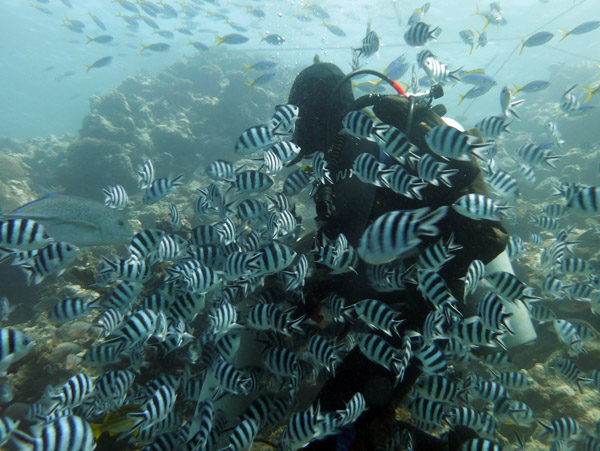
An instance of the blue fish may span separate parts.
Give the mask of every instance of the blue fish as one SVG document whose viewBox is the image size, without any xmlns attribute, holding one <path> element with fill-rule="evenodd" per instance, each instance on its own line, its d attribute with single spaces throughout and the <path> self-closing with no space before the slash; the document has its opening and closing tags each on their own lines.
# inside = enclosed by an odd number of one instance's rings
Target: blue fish
<svg viewBox="0 0 600 451">
<path fill-rule="evenodd" d="M 65 195 L 50 194 L 42 198 L 31 202 L 18 208 L 12 212 L 2 214 L 7 218 L 27 218 L 41 223 L 56 240 L 68 242 L 78 246 L 90 246 L 120 244 L 128 242 L 133 234 L 132 228 L 120 211 L 105 207 L 102 203 L 87 198 Z"/>
</svg>

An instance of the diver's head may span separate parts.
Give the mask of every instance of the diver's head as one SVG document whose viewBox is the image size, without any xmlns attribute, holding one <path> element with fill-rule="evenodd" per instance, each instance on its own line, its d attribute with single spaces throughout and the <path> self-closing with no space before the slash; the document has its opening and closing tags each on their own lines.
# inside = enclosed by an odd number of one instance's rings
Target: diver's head
<svg viewBox="0 0 600 451">
<path fill-rule="evenodd" d="M 299 107 L 299 118 L 296 124 L 293 141 L 301 147 L 303 156 L 308 156 L 317 151 L 326 151 L 327 142 L 332 143 L 341 126 L 342 118 L 350 109 L 354 99 L 350 80 L 346 81 L 334 94 L 334 89 L 344 77 L 344 73 L 336 66 L 330 63 L 316 63 L 304 69 L 296 78 L 290 92 L 289 103 Z M 326 136 L 328 128 L 328 119 L 330 136 Z"/>
</svg>

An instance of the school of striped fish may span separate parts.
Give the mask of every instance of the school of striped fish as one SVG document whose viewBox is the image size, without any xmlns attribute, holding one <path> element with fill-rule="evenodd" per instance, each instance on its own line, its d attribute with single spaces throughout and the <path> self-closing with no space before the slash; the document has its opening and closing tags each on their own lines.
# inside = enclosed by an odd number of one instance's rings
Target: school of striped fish
<svg viewBox="0 0 600 451">
<path fill-rule="evenodd" d="M 422 374 L 397 409 L 418 428 L 437 436 L 462 425 L 478 434 L 458 446 L 463 451 L 514 449 L 600 450 L 600 424 L 559 409 L 541 416 L 527 394 L 540 386 L 531 369 L 514 364 L 505 342 L 513 333 L 510 306 L 525 305 L 541 336 L 556 335 L 554 343 L 533 342 L 529 347 L 555 347 L 545 369 L 549 377 L 572 394 L 573 402 L 600 389 L 600 364 L 589 360 L 587 349 L 598 349 L 597 317 L 600 313 L 599 241 L 600 186 L 592 181 L 572 180 L 564 170 L 568 152 L 598 154 L 598 147 L 574 148 L 560 131 L 562 120 L 582 120 L 594 110 L 592 99 L 598 88 L 584 87 L 585 80 L 572 80 L 556 103 L 556 111 L 542 112 L 545 135 L 509 138 L 512 123 L 521 120 L 529 99 L 520 96 L 548 89 L 548 81 L 537 80 L 511 90 L 508 79 L 496 109 L 468 124 L 468 131 L 449 125 L 434 126 L 424 138 L 432 154 L 422 152 L 402 130 L 379 121 L 371 111 L 351 111 L 342 119 L 342 133 L 376 143 L 386 158 L 358 154 L 348 174 L 330 173 L 324 153 L 316 152 L 308 164 L 297 159 L 302 149 L 292 141 L 299 108 L 284 101 L 273 108 L 270 121 L 242 130 L 230 147 L 237 161 L 215 158 L 205 169 L 205 183 L 192 195 L 187 174 L 166 174 L 149 158 L 133 168 L 140 192 L 128 193 L 118 181 L 103 190 L 104 204 L 91 205 L 75 198 L 48 196 L 11 212 L 0 211 L 0 263 L 21 268 L 26 286 L 57 287 L 83 257 L 95 276 L 83 295 L 64 297 L 45 309 L 41 316 L 56 328 L 82 327 L 77 349 L 68 349 L 61 361 L 73 376 L 47 387 L 19 418 L 9 416 L 13 382 L 44 339 L 31 324 L 7 324 L 19 300 L 0 297 L 0 442 L 22 449 L 49 450 L 93 450 L 106 436 L 123 446 L 147 450 L 243 450 L 258 446 L 281 450 L 299 449 L 324 438 L 343 434 L 368 408 L 362 392 L 354 393 L 339 410 L 324 411 L 305 394 L 330 379 L 346 355 L 354 349 L 395 376 L 395 384 L 402 384 L 408 367 L 417 366 Z M 449 160 L 478 162 L 489 189 L 489 194 L 460 194 L 452 204 L 409 211 L 390 211 L 372 220 L 354 247 L 343 234 L 315 240 L 309 252 L 299 246 L 311 225 L 298 211 L 314 212 L 308 200 L 321 185 L 330 185 L 347 176 L 394 194 L 420 200 L 423 189 L 451 188 L 458 171 L 448 168 Z M 503 221 L 509 230 L 532 230 L 527 237 L 512 233 L 506 250 L 516 272 L 488 272 L 483 261 L 473 260 L 462 280 L 464 299 L 477 299 L 476 315 L 464 317 L 460 301 L 438 273 L 461 247 L 444 238 L 425 248 L 422 238 L 440 236 L 437 225 L 451 210 L 474 221 Z M 431 311 L 419 329 L 406 329 L 401 307 L 368 298 L 351 305 L 333 289 L 324 299 L 319 315 L 304 315 L 305 281 L 323 269 L 332 274 L 353 273 L 359 265 L 368 265 L 370 286 L 377 292 L 400 291 L 415 284 Z M 393 81 L 411 73 L 406 92 L 425 102 L 434 85 L 463 83 L 473 87 L 459 100 L 479 98 L 498 83 L 484 71 L 456 69 L 424 48 L 411 64 L 403 54 L 383 71 Z M 171 36 L 156 22 L 188 15 L 219 13 L 236 32 L 217 37 L 217 45 L 247 43 L 246 28 L 221 13 L 202 9 L 203 2 L 176 3 L 116 0 L 130 15 L 121 17 L 132 29 L 143 23 L 167 40 Z M 67 222 L 89 230 L 89 219 L 48 217 L 50 201 L 106 212 L 105 235 L 77 235 L 77 228 L 59 229 Z M 430 3 L 415 9 L 402 30 L 406 46 L 419 48 L 443 36 L 443 26 L 424 23 Z M 508 19 L 497 1 L 475 14 L 486 21 L 481 31 L 461 30 L 460 37 L 472 52 L 489 45 L 488 27 L 501 27 Z M 140 211 L 158 205 L 165 217 L 154 227 L 133 231 L 119 247 L 105 236 L 129 233 L 120 215 L 137 216 L 129 200 L 140 198 Z M 352 69 L 369 67 L 382 43 L 370 20 L 361 43 L 351 49 Z M 381 441 L 381 449 L 416 450 L 413 434 L 400 426 Z M 550 42 L 555 34 L 539 30 L 520 41 L 519 54 Z M 560 30 L 564 38 L 594 32 L 600 22 L 590 20 L 568 31 Z M 310 3 L 300 21 L 331 18 L 322 7 Z M 275 47 L 284 44 L 285 36 L 270 33 L 260 38 Z M 63 25 L 75 33 L 84 33 L 85 23 L 71 18 Z M 112 244 L 111 252 L 95 257 L 85 247 Z M 171 45 L 159 42 L 142 46 L 142 51 L 165 52 Z M 545 201 L 526 197 L 540 184 L 548 193 Z M 359 91 L 376 92 L 380 81 L 354 85 Z M 267 72 L 248 84 L 251 89 L 268 81 L 275 73 Z M 112 35 L 88 36 L 88 43 L 109 44 Z M 110 65 L 111 55 L 89 64 L 88 71 Z M 273 70 L 268 60 L 247 66 L 247 70 Z M 322 23 L 335 36 L 346 36 L 338 25 Z M 52 13 L 44 0 L 31 5 L 44 14 Z M 252 6 L 247 12 L 257 19 L 265 16 L 263 9 Z M 105 30 L 102 20 L 89 13 L 96 26 Z M 201 42 L 191 42 L 198 50 L 206 50 Z"/>
</svg>

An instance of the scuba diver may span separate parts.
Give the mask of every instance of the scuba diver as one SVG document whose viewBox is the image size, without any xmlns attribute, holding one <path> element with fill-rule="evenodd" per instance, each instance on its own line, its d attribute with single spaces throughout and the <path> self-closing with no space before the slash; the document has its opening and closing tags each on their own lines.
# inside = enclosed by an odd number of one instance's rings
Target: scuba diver
<svg viewBox="0 0 600 451">
<path fill-rule="evenodd" d="M 323 152 L 334 184 L 319 184 L 314 198 L 317 215 L 317 242 L 327 239 L 334 241 L 342 232 L 352 246 L 357 247 L 364 230 L 382 214 L 398 210 L 413 210 L 429 206 L 432 210 L 453 204 L 463 194 L 474 193 L 487 194 L 486 186 L 476 161 L 443 160 L 429 149 L 425 137 L 433 127 L 444 124 L 463 130 L 458 123 L 444 117 L 446 110 L 442 104 L 431 104 L 444 93 L 437 85 L 424 94 L 406 95 L 397 83 L 374 71 L 360 70 L 346 76 L 334 64 L 318 62 L 302 70 L 295 80 L 289 95 L 289 103 L 300 107 L 293 140 L 302 149 L 301 158 L 311 157 L 315 152 Z M 368 409 L 349 430 L 344 429 L 339 435 L 311 443 L 307 449 L 375 449 L 395 424 L 395 410 L 421 372 L 413 357 L 400 384 L 395 384 L 395 374 L 365 358 L 356 345 L 338 366 L 334 377 L 327 381 L 319 392 L 318 401 L 322 411 L 340 410 L 357 391 L 364 395 Z M 362 182 L 355 176 L 347 176 L 357 155 L 368 153 L 387 166 L 396 162 L 380 150 L 376 142 L 357 138 L 341 130 L 346 113 L 371 107 L 378 120 L 401 130 L 418 149 L 417 156 L 428 155 L 447 164 L 450 183 L 425 184 L 413 198 L 397 194 L 388 188 Z M 472 220 L 448 208 L 447 214 L 436 224 L 441 233 L 434 237 L 424 237 L 419 250 L 442 239 L 455 243 L 456 253 L 451 263 L 443 266 L 438 272 L 460 303 L 459 308 L 464 314 L 473 309 L 472 302 L 465 303 L 463 297 L 464 283 L 461 279 L 472 261 L 478 259 L 486 265 L 486 272 L 502 271 L 513 272 L 505 250 L 509 235 L 499 222 Z M 401 312 L 402 323 L 397 337 L 384 337 L 399 350 L 402 344 L 402 331 L 421 331 L 430 307 L 414 284 L 407 283 L 403 290 L 383 292 L 375 290 L 369 279 L 369 265 L 361 260 L 354 272 L 313 274 L 306 282 L 306 314 L 315 316 L 323 308 L 324 300 L 333 292 L 344 298 L 347 306 L 366 299 L 376 299 Z M 476 436 L 474 432 L 457 427 L 443 441 L 405 423 L 416 441 L 416 449 L 438 450 L 457 449 L 466 440 Z M 512 307 L 511 327 L 515 335 L 505 337 L 505 344 L 509 349 L 531 341 L 537 338 L 527 311 L 523 305 Z M 365 72 L 381 77 L 397 91 L 398 95 L 369 94 L 354 100 L 350 78 Z M 349 332 L 347 324 L 338 337 Z M 479 135 L 476 130 L 466 133 Z"/>
</svg>

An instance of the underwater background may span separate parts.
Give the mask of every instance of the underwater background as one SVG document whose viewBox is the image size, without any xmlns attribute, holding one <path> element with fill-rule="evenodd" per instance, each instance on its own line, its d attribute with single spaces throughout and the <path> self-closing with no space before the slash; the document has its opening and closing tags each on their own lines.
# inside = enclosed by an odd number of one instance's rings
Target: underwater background
<svg viewBox="0 0 600 451">
<path fill-rule="evenodd" d="M 520 440 L 526 449 L 600 449 L 600 343 L 598 336 L 600 304 L 598 199 L 582 215 L 571 211 L 574 193 L 586 187 L 597 194 L 600 177 L 600 48 L 600 9 L 596 0 L 570 0 L 481 2 L 436 0 L 423 4 L 410 1 L 184 1 L 35 0 L 0 2 L 0 81 L 0 223 L 21 216 L 44 223 L 57 241 L 78 245 L 76 256 L 58 257 L 56 270 L 37 269 L 35 255 L 23 255 L 4 229 L 0 233 L 0 415 L 15 421 L 0 424 L 0 446 L 18 450 L 28 440 L 40 440 L 31 424 L 53 425 L 85 443 L 65 449 L 296 449 L 335 435 L 338 449 L 517 449 Z M 494 142 L 496 154 L 479 162 L 497 205 L 511 207 L 502 222 L 510 237 L 508 253 L 516 275 L 528 290 L 517 302 L 526 305 L 538 337 L 531 343 L 506 351 L 510 361 L 480 358 L 502 349 L 493 343 L 472 343 L 449 359 L 449 372 L 422 371 L 429 377 L 439 376 L 470 396 L 440 405 L 416 405 L 414 394 L 395 401 L 387 426 L 356 441 L 349 431 L 363 411 L 351 404 L 328 413 L 310 404 L 360 338 L 376 329 L 381 337 L 392 336 L 349 305 L 337 319 L 330 306 L 301 316 L 303 278 L 317 274 L 313 254 L 343 248 L 344 242 L 318 243 L 312 252 L 294 246 L 318 227 L 310 185 L 321 185 L 312 155 L 300 161 L 284 160 L 272 167 L 263 154 L 238 151 L 242 133 L 259 124 L 274 124 L 278 105 L 285 105 L 297 74 L 315 62 L 334 63 L 345 73 L 367 68 L 390 75 L 410 94 L 427 91 L 434 84 L 443 84 L 445 115 Z M 124 359 L 90 361 L 89 349 L 122 339 L 122 326 L 98 326 L 101 315 L 114 308 L 127 318 L 135 311 L 152 311 L 152 324 Z M 134 234 L 150 230 L 157 241 L 145 275 L 123 275 Z M 481 412 L 466 425 L 487 441 L 468 445 L 445 440 L 459 405 Z M 241 415 L 250 402 L 267 394 L 278 399 L 277 408 L 265 401 L 266 411 L 282 410 L 272 423 L 243 422 Z M 270 277 L 286 288 L 276 292 L 278 325 L 247 319 L 254 306 L 272 301 Z M 267 344 L 294 352 L 291 372 L 280 362 L 260 364 L 263 344 L 253 340 L 267 329 Z M 354 98 L 371 93 L 399 95 L 371 74 L 352 78 Z M 192 255 L 187 252 L 219 252 L 208 272 L 191 276 L 178 266 Z M 446 448 L 411 445 L 398 420 L 447 441 Z M 123 371 L 124 393 L 90 388 L 107 371 Z M 499 192 L 491 178 L 500 168 L 517 180 L 519 195 Z M 484 381 L 502 380 L 510 395 L 487 398 L 476 391 Z M 440 28 L 417 46 L 408 34 L 416 22 Z M 416 57 L 425 48 L 444 66 L 439 73 L 426 72 Z M 487 137 L 480 120 L 500 116 L 506 129 Z M 233 374 L 233 387 L 214 376 L 227 365 L 253 368 Z M 268 177 L 252 190 L 237 175 L 254 170 Z M 238 272 L 222 266 L 228 254 L 248 253 Z M 274 243 L 274 268 L 259 266 L 256 256 Z M 255 199 L 260 212 L 248 220 L 238 207 L 244 199 Z M 325 337 L 329 361 L 306 343 L 314 336 Z M 64 394 L 64 383 L 73 377 L 91 393 Z M 374 30 L 380 39 L 374 52 L 365 51 L 365 30 Z M 83 421 L 77 425 L 55 422 L 62 408 Z M 148 419 L 147 401 L 161 395 L 158 418 Z M 516 151 L 526 143 L 536 143 L 540 161 Z M 14 351 L 12 329 L 33 341 Z M 337 259 L 328 267 L 336 273 L 354 271 L 359 256 L 342 270 Z M 37 403 L 59 402 L 59 410 L 31 412 Z M 183 292 L 161 285 L 165 277 L 185 282 Z M 174 311 L 175 300 L 187 294 L 189 312 Z M 286 187 L 290 174 L 298 170 L 299 192 Z M 163 236 L 176 237 L 163 247 L 161 257 L 154 257 Z M 246 241 L 258 229 L 261 242 L 256 249 Z M 124 406 L 145 417 L 141 429 Z M 233 337 L 217 351 L 208 351 L 222 337 Z M 503 411 L 498 398 L 521 402 Z M 9 438 L 16 428 L 25 431 L 20 442 Z M 113 291 L 123 283 L 129 291 L 126 296 Z M 561 242 L 560 257 L 547 259 Z M 229 311 L 217 299 L 231 299 Z M 65 306 L 64 299 L 85 299 Z M 214 396 L 215 384 L 226 397 Z M 393 347 L 400 356 L 401 338 Z M 487 88 L 469 96 L 474 87 Z M 562 417 L 572 422 L 551 423 Z"/>
</svg>

